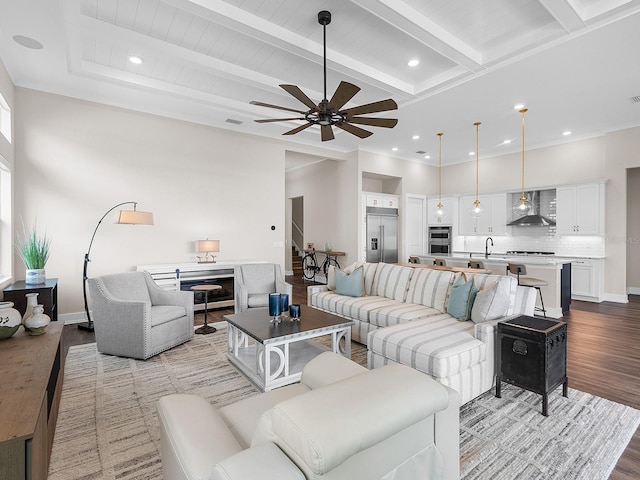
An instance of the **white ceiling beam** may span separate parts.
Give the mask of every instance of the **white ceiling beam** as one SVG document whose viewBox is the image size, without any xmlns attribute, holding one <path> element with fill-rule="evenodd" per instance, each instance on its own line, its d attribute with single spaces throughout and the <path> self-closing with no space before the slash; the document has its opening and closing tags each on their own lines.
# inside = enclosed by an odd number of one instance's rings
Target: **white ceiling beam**
<svg viewBox="0 0 640 480">
<path fill-rule="evenodd" d="M 571 0 L 538 0 L 539 2 L 569 34 L 579 31 L 585 28 L 584 18 L 582 16 L 579 10 Z"/>
<path fill-rule="evenodd" d="M 351 0 L 357 5 L 375 15 L 389 24 L 411 36 L 429 48 L 473 72 L 483 71 L 483 57 L 482 53 L 473 48 L 401 0 Z"/>
<path fill-rule="evenodd" d="M 229 28 L 262 42 L 319 64 L 323 62 L 323 46 L 307 37 L 297 34 L 272 23 L 266 20 L 227 3 L 222 0 L 165 0 L 165 3 Z M 414 94 L 414 86 L 389 74 L 343 54 L 327 49 L 328 62 L 334 70 L 374 86 L 405 96 Z"/>
</svg>

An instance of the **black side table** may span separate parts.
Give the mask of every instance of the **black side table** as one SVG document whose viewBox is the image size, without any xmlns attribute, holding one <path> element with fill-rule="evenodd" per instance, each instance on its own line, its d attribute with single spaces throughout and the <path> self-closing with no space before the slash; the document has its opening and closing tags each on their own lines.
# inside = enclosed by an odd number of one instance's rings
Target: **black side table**
<svg viewBox="0 0 640 480">
<path fill-rule="evenodd" d="M 496 381 L 496 397 L 501 398 L 501 382 L 503 381 L 535 393 L 541 394 L 543 402 L 542 414 L 548 417 L 548 394 L 560 385 L 563 385 L 563 396 L 567 397 L 568 389 L 568 379 L 566 373 L 567 322 L 525 316 L 521 316 L 511 320 L 498 323 L 497 335 L 498 371 Z"/>
<path fill-rule="evenodd" d="M 57 298 L 57 288 L 58 278 L 47 278 L 43 284 L 26 284 L 25 281 L 18 281 L 3 290 L 4 300 L 14 302 L 14 307 L 23 315 L 26 309 L 26 294 L 31 293 L 38 293 L 38 303 L 44 306 L 44 313 L 48 315 L 52 321 L 57 321 L 58 317 Z"/>
</svg>

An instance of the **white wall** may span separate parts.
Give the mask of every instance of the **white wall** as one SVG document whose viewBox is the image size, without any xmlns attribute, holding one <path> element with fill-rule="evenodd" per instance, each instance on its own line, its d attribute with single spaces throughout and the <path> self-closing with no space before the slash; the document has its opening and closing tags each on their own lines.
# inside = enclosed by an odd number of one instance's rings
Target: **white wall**
<svg viewBox="0 0 640 480">
<path fill-rule="evenodd" d="M 627 172 L 627 232 L 625 240 L 626 241 L 627 287 L 631 293 L 640 294 L 640 253 L 640 168 L 629 168 Z"/>
<path fill-rule="evenodd" d="M 15 136 L 15 216 L 18 224 L 22 217 L 27 225 L 37 219 L 38 226 L 52 237 L 51 258 L 46 267 L 47 277 L 59 277 L 59 307 L 62 314 L 82 311 L 82 277 L 83 257 L 97 222 L 109 208 L 123 201 L 138 201 L 138 209 L 153 211 L 155 227 L 113 225 L 111 214 L 101 225 L 92 248 L 89 276 L 134 269 L 136 265 L 196 261 L 194 241 L 208 237 L 221 240 L 221 248 L 217 260 L 260 259 L 284 264 L 285 217 L 284 174 L 285 149 L 282 145 L 260 138 L 25 89 L 17 88 L 15 92 L 16 115 Z M 24 278 L 24 265 L 16 260 L 16 279 Z"/>
</svg>

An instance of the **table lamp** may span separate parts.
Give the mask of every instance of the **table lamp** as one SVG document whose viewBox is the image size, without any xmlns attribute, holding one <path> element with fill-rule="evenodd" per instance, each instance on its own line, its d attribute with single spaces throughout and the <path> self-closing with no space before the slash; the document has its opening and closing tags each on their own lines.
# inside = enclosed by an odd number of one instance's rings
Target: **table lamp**
<svg viewBox="0 0 640 480">
<path fill-rule="evenodd" d="M 204 259 L 198 255 L 198 263 L 215 263 L 215 256 L 212 254 L 210 260 L 208 255 L 219 251 L 219 240 L 212 240 L 207 239 L 203 240 L 197 240 L 197 251 L 205 254 Z"/>
</svg>

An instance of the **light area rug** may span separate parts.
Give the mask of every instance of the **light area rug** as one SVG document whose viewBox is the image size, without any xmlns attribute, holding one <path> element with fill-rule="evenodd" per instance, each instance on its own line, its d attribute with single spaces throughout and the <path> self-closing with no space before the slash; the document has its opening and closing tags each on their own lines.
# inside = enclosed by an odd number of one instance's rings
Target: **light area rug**
<svg viewBox="0 0 640 480">
<path fill-rule="evenodd" d="M 226 361 L 226 332 L 223 328 L 213 335 L 195 336 L 191 341 L 146 361 L 142 361 L 98 354 L 95 343 L 71 347 L 66 360 L 62 397 L 52 452 L 49 475 L 49 480 L 161 480 L 162 474 L 159 447 L 159 429 L 155 404 L 160 397 L 176 392 L 200 394 L 214 405 L 222 406 L 258 393 L 256 389 Z M 502 399 L 497 399 L 489 392 L 461 408 L 461 474 L 463 479 L 577 479 L 594 480 L 607 478 L 640 422 L 640 411 L 571 389 L 568 400 L 559 391 L 550 396 L 549 417 L 541 416 L 541 397 L 504 384 Z M 353 343 L 352 359 L 366 366 L 366 347 Z"/>
</svg>

